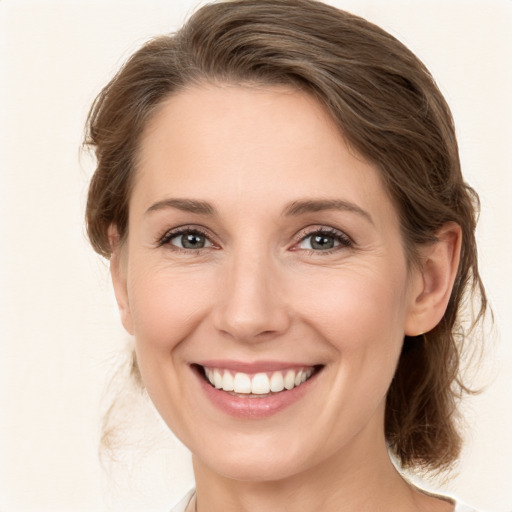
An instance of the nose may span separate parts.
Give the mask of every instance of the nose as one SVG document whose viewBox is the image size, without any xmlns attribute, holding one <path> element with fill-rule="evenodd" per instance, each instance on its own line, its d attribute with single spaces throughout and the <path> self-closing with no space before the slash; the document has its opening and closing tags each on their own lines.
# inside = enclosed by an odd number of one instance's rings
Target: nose
<svg viewBox="0 0 512 512">
<path fill-rule="evenodd" d="M 237 340 L 247 342 L 259 342 L 272 339 L 286 332 L 289 327 L 291 318 L 289 309 L 284 298 L 284 292 L 276 265 L 272 264 L 270 256 L 254 255 L 246 256 L 239 254 L 231 259 L 222 276 L 223 280 L 213 316 L 216 329 L 221 332 Z"/>
</svg>

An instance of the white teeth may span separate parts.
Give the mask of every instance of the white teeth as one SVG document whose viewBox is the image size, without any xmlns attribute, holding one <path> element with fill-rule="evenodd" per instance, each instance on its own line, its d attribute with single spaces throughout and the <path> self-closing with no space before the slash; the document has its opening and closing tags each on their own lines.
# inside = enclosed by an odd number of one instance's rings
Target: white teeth
<svg viewBox="0 0 512 512">
<path fill-rule="evenodd" d="M 270 390 L 273 392 L 279 392 L 283 390 L 284 388 L 284 380 L 283 376 L 281 372 L 274 372 L 270 380 Z"/>
<path fill-rule="evenodd" d="M 251 390 L 253 394 L 268 394 L 270 391 L 270 382 L 268 377 L 266 373 L 257 373 L 252 379 L 252 383 Z"/>
<path fill-rule="evenodd" d="M 273 372 L 269 379 L 269 374 L 261 372 L 251 376 L 242 372 L 238 372 L 234 375 L 228 370 L 208 368 L 204 367 L 204 371 L 207 378 L 214 387 L 226 391 L 234 391 L 234 393 L 264 395 L 273 392 L 280 392 L 285 389 L 290 390 L 300 385 L 310 378 L 314 372 L 314 368 L 301 369 L 297 371 L 291 370 L 287 370 L 285 375 L 280 371 Z"/>
<path fill-rule="evenodd" d="M 247 394 L 251 393 L 251 379 L 248 374 L 242 373 L 236 373 L 234 379 L 234 391 L 237 393 L 247 393 Z"/>
<path fill-rule="evenodd" d="M 222 388 L 222 382 L 223 378 L 219 370 L 215 369 L 213 373 L 214 386 L 218 389 Z"/>
<path fill-rule="evenodd" d="M 293 370 L 289 370 L 286 374 L 285 378 L 284 379 L 284 385 L 287 390 L 293 389 L 295 385 L 295 373 Z"/>
<path fill-rule="evenodd" d="M 234 380 L 232 374 L 228 371 L 224 371 L 224 373 L 222 381 L 222 389 L 225 391 L 233 391 L 234 389 Z"/>
</svg>

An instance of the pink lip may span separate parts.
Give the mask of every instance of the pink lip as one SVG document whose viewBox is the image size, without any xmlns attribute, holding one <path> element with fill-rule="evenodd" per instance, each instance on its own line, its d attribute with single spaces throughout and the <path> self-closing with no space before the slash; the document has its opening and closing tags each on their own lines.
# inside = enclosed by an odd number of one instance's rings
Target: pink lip
<svg viewBox="0 0 512 512">
<path fill-rule="evenodd" d="M 236 395 L 217 389 L 205 380 L 200 369 L 192 367 L 202 390 L 212 404 L 225 413 L 231 416 L 243 419 L 263 419 L 278 413 L 296 402 L 306 394 L 315 383 L 318 373 L 313 374 L 311 378 L 299 386 L 292 389 L 262 397 L 247 397 Z M 242 366 L 246 368 L 245 372 L 251 373 L 265 370 L 269 371 L 268 363 L 261 367 L 260 363 L 240 364 L 234 365 L 238 371 Z M 226 361 L 207 361 L 200 364 L 213 368 L 223 368 L 236 370 Z M 288 363 L 278 368 L 274 367 L 270 371 L 275 370 L 305 366 Z"/>
<path fill-rule="evenodd" d="M 233 371 L 234 372 L 241 372 L 249 374 L 253 374 L 263 372 L 269 372 L 290 369 L 297 369 L 314 366 L 313 365 L 294 362 L 270 361 L 243 362 L 232 360 L 206 360 L 197 362 L 196 364 L 209 368 L 219 368 Z"/>
</svg>

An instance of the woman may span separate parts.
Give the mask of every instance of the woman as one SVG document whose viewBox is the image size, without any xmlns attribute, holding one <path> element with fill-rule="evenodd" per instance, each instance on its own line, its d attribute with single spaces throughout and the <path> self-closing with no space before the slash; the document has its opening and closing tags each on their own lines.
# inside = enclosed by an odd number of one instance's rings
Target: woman
<svg viewBox="0 0 512 512">
<path fill-rule="evenodd" d="M 89 191 L 87 221 L 90 240 L 97 252 L 110 259 L 112 277 L 123 324 L 136 341 L 136 364 L 143 384 L 163 419 L 192 452 L 197 491 L 173 510 L 190 510 L 425 511 L 469 510 L 447 498 L 426 494 L 409 483 L 395 470 L 390 453 L 403 468 L 446 469 L 455 461 L 461 446 L 454 415 L 457 398 L 466 389 L 458 381 L 459 355 L 464 334 L 460 310 L 466 293 L 476 292 L 481 316 L 487 304 L 478 272 L 474 234 L 477 197 L 462 179 L 451 113 L 427 70 L 412 53 L 386 32 L 362 19 L 319 3 L 303 0 L 221 2 L 201 8 L 176 35 L 157 38 L 136 52 L 98 97 L 89 116 L 87 143 L 95 147 L 98 163 Z"/>
</svg>

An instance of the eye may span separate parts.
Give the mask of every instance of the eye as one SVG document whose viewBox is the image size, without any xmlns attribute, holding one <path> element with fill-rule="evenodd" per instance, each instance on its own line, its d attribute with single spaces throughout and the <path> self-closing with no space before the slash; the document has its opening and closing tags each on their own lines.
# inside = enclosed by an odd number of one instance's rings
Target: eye
<svg viewBox="0 0 512 512">
<path fill-rule="evenodd" d="M 320 229 L 306 235 L 301 240 L 297 245 L 298 250 L 299 249 L 314 251 L 325 251 L 336 250 L 337 248 L 348 247 L 352 245 L 351 239 L 343 233 L 337 230 L 330 228 L 332 229 Z"/>
<path fill-rule="evenodd" d="M 213 244 L 205 234 L 196 229 L 189 229 L 176 230 L 166 233 L 162 238 L 159 243 L 160 246 L 168 244 L 177 248 L 187 250 L 198 250 L 214 246 Z"/>
<path fill-rule="evenodd" d="M 178 247 L 186 249 L 199 249 L 213 245 L 211 243 L 203 234 L 195 232 L 191 232 L 184 234 L 178 235 L 174 237 L 168 242 Z"/>
</svg>

